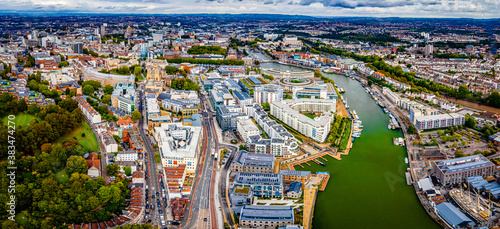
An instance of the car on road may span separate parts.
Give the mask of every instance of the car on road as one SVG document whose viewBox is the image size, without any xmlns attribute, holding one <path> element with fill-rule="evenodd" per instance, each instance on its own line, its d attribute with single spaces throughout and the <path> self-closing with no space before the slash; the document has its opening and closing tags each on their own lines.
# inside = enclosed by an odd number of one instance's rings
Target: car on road
<svg viewBox="0 0 500 229">
<path fill-rule="evenodd" d="M 166 198 L 164 197 L 163 196 L 163 201 L 166 202 Z"/>
<path fill-rule="evenodd" d="M 204 222 L 208 221 L 207 220 L 207 218 L 204 218 Z"/>
<path fill-rule="evenodd" d="M 147 204 L 146 207 L 146 209 L 149 209 L 149 204 Z"/>
<path fill-rule="evenodd" d="M 159 210 L 159 214 L 162 214 L 162 210 L 160 208 Z"/>
<path fill-rule="evenodd" d="M 155 208 L 155 205 L 151 205 L 152 210 L 156 209 Z"/>
<path fill-rule="evenodd" d="M 159 196 L 159 192 L 156 192 L 156 196 Z"/>
</svg>

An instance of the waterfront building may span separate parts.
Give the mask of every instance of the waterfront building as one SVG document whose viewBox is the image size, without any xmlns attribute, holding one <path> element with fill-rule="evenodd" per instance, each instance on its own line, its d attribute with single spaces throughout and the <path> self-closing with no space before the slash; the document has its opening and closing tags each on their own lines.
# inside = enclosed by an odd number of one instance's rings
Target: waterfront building
<svg viewBox="0 0 500 229">
<path fill-rule="evenodd" d="M 238 172 L 235 177 L 234 182 L 234 187 L 251 187 L 253 191 L 253 196 L 266 197 L 270 197 L 281 198 L 283 195 L 282 190 L 283 192 L 283 182 L 281 174 L 269 173 L 242 172 Z"/>
<path fill-rule="evenodd" d="M 244 118 L 240 119 L 237 119 L 237 130 L 240 135 L 245 142 L 248 142 L 248 137 L 251 136 L 255 135 L 259 135 L 261 132 L 254 122 L 250 119 L 248 118 L 242 119 Z"/>
<path fill-rule="evenodd" d="M 282 175 L 283 179 L 283 181 L 288 182 L 293 182 L 298 181 L 302 183 L 304 185 L 309 178 L 311 177 L 311 173 L 310 171 L 306 171 L 286 170 L 280 170 L 279 174 Z"/>
<path fill-rule="evenodd" d="M 468 217 L 452 204 L 447 202 L 445 202 L 440 204 L 435 207 L 435 210 L 439 217 L 445 221 L 451 228 L 468 228 L 476 225 L 475 224 L 469 217 Z"/>
<path fill-rule="evenodd" d="M 262 69 L 262 73 L 267 75 L 271 75 L 275 77 L 276 78 L 309 78 L 314 77 L 314 72 L 308 70 L 300 71 L 281 70 L 275 69 Z"/>
<path fill-rule="evenodd" d="M 305 136 L 311 138 L 316 141 L 321 143 L 325 141 L 328 136 L 330 129 L 330 125 L 333 120 L 333 114 L 336 110 L 336 100 L 334 99 L 329 100 L 323 99 L 292 99 L 290 100 L 284 100 L 271 103 L 271 114 L 278 119 L 298 131 Z M 312 119 L 300 113 L 302 111 L 311 112 L 323 112 L 322 116 Z"/>
<path fill-rule="evenodd" d="M 247 105 L 243 107 L 245 114 L 254 119 L 256 124 L 260 125 L 263 131 L 267 134 L 270 139 L 265 139 L 258 135 L 249 135 L 246 140 L 247 146 L 250 152 L 263 153 L 270 153 L 278 157 L 290 157 L 299 153 L 299 149 L 297 141 L 294 136 L 285 129 L 281 124 L 277 124 L 274 120 L 270 119 L 267 114 L 263 109 L 260 104 L 255 104 L 251 105 Z"/>
<path fill-rule="evenodd" d="M 237 152 L 235 159 L 231 165 L 231 170 L 238 172 L 246 172 L 267 173 L 273 173 L 274 169 L 274 155 L 270 154 L 265 154 L 249 153 L 244 150 Z"/>
<path fill-rule="evenodd" d="M 436 172 L 436 176 L 440 183 L 447 185 L 448 184 L 455 184 L 463 182 L 467 177 L 478 176 L 488 177 L 493 175 L 496 169 L 494 164 L 481 154 L 465 157 L 441 161 L 433 162 L 433 166 Z"/>
<path fill-rule="evenodd" d="M 273 84 L 268 84 L 257 87 L 255 87 L 254 92 L 254 102 L 260 104 L 265 103 L 263 102 L 271 103 L 275 101 L 279 101 L 283 99 L 283 90 L 281 86 Z"/>
<path fill-rule="evenodd" d="M 421 131 L 429 129 L 443 128 L 453 126 L 464 125 L 465 123 L 465 116 L 457 113 L 451 113 L 449 114 L 430 115 L 426 116 L 416 116 L 415 119 L 415 127 L 419 130 Z"/>
<path fill-rule="evenodd" d="M 291 206 L 279 206 L 249 205 L 245 205 L 241 208 L 239 221 L 242 227 L 250 227 L 257 228 L 255 227 L 268 228 L 274 228 L 278 226 L 288 225 L 294 223 L 294 214 L 293 210 Z"/>
<path fill-rule="evenodd" d="M 127 83 L 117 83 L 115 88 L 111 96 L 111 105 L 126 114 L 130 115 L 135 109 L 135 94 L 134 83 L 130 83 L 126 82 Z"/>
<path fill-rule="evenodd" d="M 292 89 L 293 97 L 296 98 L 301 98 L 332 99 L 336 100 L 338 99 L 338 95 L 334 87 L 331 83 L 324 84 L 323 82 L 316 82 L 317 85 L 305 86 L 294 86 Z"/>
<path fill-rule="evenodd" d="M 185 164 L 187 172 L 191 173 L 195 172 L 197 164 L 197 158 L 201 144 L 201 140 L 202 126 L 185 126 L 181 123 L 164 123 L 159 127 L 154 127 L 154 136 L 158 144 L 163 167 L 176 167 L 181 164 Z"/>
</svg>

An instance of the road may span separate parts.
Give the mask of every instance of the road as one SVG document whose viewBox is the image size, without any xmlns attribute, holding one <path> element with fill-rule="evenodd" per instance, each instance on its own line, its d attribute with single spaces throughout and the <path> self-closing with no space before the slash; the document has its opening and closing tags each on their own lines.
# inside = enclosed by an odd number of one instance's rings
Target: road
<svg viewBox="0 0 500 229">
<path fill-rule="evenodd" d="M 232 162 L 238 149 L 236 146 L 232 145 L 222 145 L 219 147 L 229 149 L 231 153 L 230 154 L 226 162 L 221 170 L 220 177 L 220 184 L 219 186 L 220 200 L 222 208 L 222 213 L 224 214 L 225 218 L 227 221 L 230 228 L 234 228 L 234 224 L 232 220 L 232 215 L 229 208 L 228 207 L 228 203 L 226 198 L 227 192 L 227 178 L 229 169 Z"/>
<path fill-rule="evenodd" d="M 139 85 L 138 95 L 140 103 L 138 107 L 143 117 L 139 120 L 138 127 L 139 131 L 144 144 L 144 150 L 146 170 L 148 175 L 147 178 L 146 183 L 149 187 L 148 201 L 146 201 L 146 204 L 149 204 L 149 209 L 150 211 L 149 218 L 151 221 L 151 225 L 157 226 L 161 225 L 160 219 L 160 215 L 159 210 L 162 209 L 162 214 L 165 218 L 165 207 L 169 206 L 161 200 L 162 194 L 161 187 L 159 183 L 159 178 L 156 163 L 154 156 L 153 144 L 151 143 L 152 139 L 150 135 L 145 133 L 145 130 L 147 130 L 147 125 L 144 121 L 147 116 L 143 107 L 144 103 L 145 104 L 143 96 L 143 85 Z M 157 199 L 159 198 L 161 207 L 158 209 Z M 152 205 L 154 205 L 154 210 L 152 209 Z M 153 199 L 153 194 L 155 196 Z M 158 195 L 155 194 L 158 192 Z"/>
<path fill-rule="evenodd" d="M 203 141 L 202 152 L 201 152 L 196 181 L 193 187 L 194 191 L 191 198 L 191 203 L 186 210 L 182 224 L 184 228 L 217 228 L 216 220 L 214 215 L 215 211 L 213 204 L 213 193 L 216 164 L 211 152 L 217 152 L 218 144 L 213 122 L 212 111 L 205 112 L 205 108 L 207 104 L 206 98 L 202 95 L 200 95 L 202 101 L 201 106 L 202 122 L 204 126 L 206 141 Z M 201 174 L 198 172 L 201 167 Z"/>
</svg>

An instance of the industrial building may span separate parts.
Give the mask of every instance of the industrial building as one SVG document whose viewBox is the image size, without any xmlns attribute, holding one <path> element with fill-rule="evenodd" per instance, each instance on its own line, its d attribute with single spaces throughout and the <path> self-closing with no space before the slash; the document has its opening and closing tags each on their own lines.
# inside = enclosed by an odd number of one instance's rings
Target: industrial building
<svg viewBox="0 0 500 229">
<path fill-rule="evenodd" d="M 249 153 L 244 150 L 238 152 L 236 157 L 231 165 L 231 170 L 237 172 L 247 172 L 268 173 L 274 173 L 274 156 L 271 154 L 263 154 Z"/>
<path fill-rule="evenodd" d="M 271 206 L 249 205 L 245 205 L 241 208 L 239 221 L 241 226 L 245 227 L 249 227 L 274 228 L 278 226 L 293 224 L 294 222 L 294 214 L 293 210 L 291 206 Z"/>
<path fill-rule="evenodd" d="M 466 178 L 474 176 L 481 176 L 485 177 L 492 176 L 496 170 L 494 164 L 481 154 L 465 157 L 441 161 L 433 162 L 433 166 L 435 170 L 436 176 L 443 185 L 451 184 L 462 183 Z"/>
</svg>

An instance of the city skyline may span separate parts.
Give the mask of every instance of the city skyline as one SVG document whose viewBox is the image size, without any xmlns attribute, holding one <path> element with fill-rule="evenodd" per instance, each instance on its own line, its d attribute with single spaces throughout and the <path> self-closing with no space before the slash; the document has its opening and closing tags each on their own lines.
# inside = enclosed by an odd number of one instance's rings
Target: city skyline
<svg viewBox="0 0 500 229">
<path fill-rule="evenodd" d="M 9 0 L 2 0 L 4 7 L 0 14 L 13 13 L 24 13 L 49 14 L 60 13 L 64 14 L 79 13 L 118 14 L 198 14 L 202 13 L 229 14 L 272 14 L 301 15 L 327 17 L 396 17 L 419 18 L 474 18 L 479 19 L 498 18 L 497 12 L 500 7 L 500 2 L 485 0 L 463 1 L 450 1 L 428 0 L 421 1 L 411 0 L 386 0 L 382 1 L 362 0 L 254 0 L 250 1 L 244 0 L 143 0 L 127 0 L 123 1 L 113 0 L 91 0 L 87 1 L 77 0 L 72 1 L 66 0 L 53 0 L 47 1 L 25 0 L 21 1 Z"/>
</svg>

